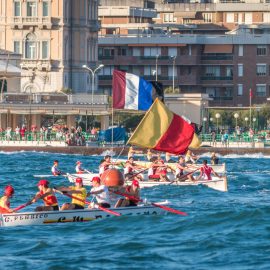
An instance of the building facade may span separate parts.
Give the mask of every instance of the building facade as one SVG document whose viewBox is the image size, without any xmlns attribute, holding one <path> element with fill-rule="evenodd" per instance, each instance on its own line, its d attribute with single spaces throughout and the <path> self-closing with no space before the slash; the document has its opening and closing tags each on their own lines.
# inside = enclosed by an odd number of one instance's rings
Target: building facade
<svg viewBox="0 0 270 270">
<path fill-rule="evenodd" d="M 92 90 L 91 75 L 81 66 L 86 65 L 94 68 L 97 64 L 97 35 L 99 28 L 99 24 L 97 18 L 98 0 L 78 0 L 74 1 L 70 0 L 59 0 L 55 1 L 49 0 L 0 0 L 0 49 L 9 51 L 21 54 L 21 89 L 9 89 L 13 92 L 38 93 L 47 92 L 54 92 L 66 89 L 71 89 L 73 93 L 85 93 Z"/>
<path fill-rule="evenodd" d="M 117 8 L 124 8 L 128 1 L 111 0 L 115 12 L 107 12 L 113 8 L 105 6 L 109 1 L 101 0 L 103 16 L 99 15 L 102 32 L 99 38 L 99 59 L 105 66 L 100 74 L 100 89 L 105 93 L 109 93 L 111 89 L 111 83 L 112 73 L 114 68 L 127 71 L 142 76 L 148 80 L 157 80 L 162 82 L 167 92 L 189 94 L 201 93 L 208 94 L 213 100 L 209 102 L 210 106 L 218 107 L 229 106 L 244 107 L 250 105 L 249 93 L 251 88 L 253 94 L 252 102 L 258 104 L 265 103 L 269 95 L 270 79 L 270 42 L 269 38 L 270 26 L 270 4 L 266 1 L 213 1 L 192 3 L 191 1 L 136 1 L 138 9 L 142 9 L 141 18 L 136 18 L 136 13 L 126 7 L 125 17 L 120 12 L 116 15 Z M 127 22 L 138 21 L 130 27 Z M 107 20 L 112 23 L 108 32 Z M 144 20 L 148 13 L 148 21 Z"/>
</svg>

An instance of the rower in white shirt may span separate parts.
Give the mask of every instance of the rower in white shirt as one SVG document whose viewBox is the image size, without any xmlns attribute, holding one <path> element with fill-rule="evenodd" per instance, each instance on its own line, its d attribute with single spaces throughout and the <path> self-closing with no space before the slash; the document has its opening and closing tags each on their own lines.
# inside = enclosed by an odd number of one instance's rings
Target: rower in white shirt
<svg viewBox="0 0 270 270">
<path fill-rule="evenodd" d="M 110 203 L 110 199 L 108 187 L 104 185 L 101 184 L 101 179 L 98 177 L 93 177 L 91 181 L 93 186 L 90 192 L 88 192 L 87 196 L 94 195 L 96 202 L 96 204 L 100 206 L 105 208 L 109 208 L 111 207 Z M 93 205 L 89 205 L 89 208 L 93 208 Z"/>
</svg>

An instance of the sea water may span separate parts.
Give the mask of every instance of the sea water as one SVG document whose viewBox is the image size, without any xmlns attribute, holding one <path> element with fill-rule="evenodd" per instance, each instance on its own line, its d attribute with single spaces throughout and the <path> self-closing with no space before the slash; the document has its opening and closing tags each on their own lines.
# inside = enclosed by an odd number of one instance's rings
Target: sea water
<svg viewBox="0 0 270 270">
<path fill-rule="evenodd" d="M 169 200 L 172 207 L 188 213 L 187 217 L 171 214 L 160 216 L 114 217 L 109 219 L 83 223 L 54 224 L 50 225 L 0 228 L 0 269 L 49 269 L 53 270 L 70 269 L 248 269 L 270 269 L 270 174 L 269 157 L 258 154 L 252 156 L 248 155 L 243 157 L 232 155 L 220 157 L 220 162 L 226 162 L 228 174 L 228 192 L 224 193 L 213 190 L 203 186 L 188 186 L 184 187 L 170 186 L 162 186 L 142 190 L 142 197 L 154 202 L 158 201 Z M 83 166 L 89 170 L 96 170 L 102 156 L 89 156 L 37 153 L 17 152 L 15 153 L 0 153 L 1 162 L 0 177 L 0 187 L 1 193 L 5 185 L 12 184 L 15 188 L 15 194 L 12 203 L 13 207 L 23 204 L 31 198 L 38 191 L 36 184 L 40 180 L 32 175 L 50 174 L 50 169 L 55 159 L 59 159 L 59 166 L 62 171 L 73 173 L 77 160 L 83 161 Z M 68 186 L 69 182 L 63 177 L 48 178 L 53 186 Z M 20 211 L 30 211 L 43 202 L 38 202 Z M 70 200 L 57 193 L 57 195 L 61 203 Z M 205 154 L 205 158 L 209 158 L 209 154 Z"/>
</svg>

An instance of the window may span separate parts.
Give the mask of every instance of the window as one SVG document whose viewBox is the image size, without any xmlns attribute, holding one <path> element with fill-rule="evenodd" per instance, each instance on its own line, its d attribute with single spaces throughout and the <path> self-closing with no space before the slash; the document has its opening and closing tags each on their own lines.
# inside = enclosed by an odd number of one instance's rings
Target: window
<svg viewBox="0 0 270 270">
<path fill-rule="evenodd" d="M 48 3 L 49 2 L 45 1 L 43 3 L 43 13 L 42 11 L 43 17 L 47 17 L 48 15 Z"/>
<path fill-rule="evenodd" d="M 238 50 L 238 56 L 243 56 L 243 45 L 239 45 Z"/>
<path fill-rule="evenodd" d="M 176 22 L 176 18 L 174 18 L 174 14 L 172 13 L 164 13 L 163 17 L 163 21 L 166 22 Z"/>
<path fill-rule="evenodd" d="M 133 48 L 133 51 L 132 49 L 133 56 L 140 56 L 141 54 L 141 49 L 139 48 Z"/>
<path fill-rule="evenodd" d="M 21 50 L 20 49 L 20 42 L 18 41 L 14 41 L 14 52 L 19 54 Z"/>
<path fill-rule="evenodd" d="M 267 12 L 263 13 L 263 22 L 266 23 L 270 23 L 270 12 Z"/>
<path fill-rule="evenodd" d="M 243 64 L 238 64 L 238 77 L 242 77 L 243 75 Z"/>
<path fill-rule="evenodd" d="M 204 13 L 202 15 L 204 23 L 205 22 L 212 22 L 212 13 Z"/>
<path fill-rule="evenodd" d="M 159 47 L 145 47 L 144 50 L 144 56 L 148 56 L 155 57 L 158 55 L 161 55 L 161 48 Z"/>
<path fill-rule="evenodd" d="M 27 35 L 25 43 L 25 58 L 32 59 L 36 59 L 37 57 L 37 51 L 36 36 L 34 34 L 31 34 Z"/>
<path fill-rule="evenodd" d="M 99 71 L 99 75 L 111 76 L 113 74 L 114 66 L 105 66 Z"/>
<path fill-rule="evenodd" d="M 36 17 L 37 15 L 37 7 L 36 2 L 28 1 L 27 4 L 27 16 L 30 17 Z"/>
<path fill-rule="evenodd" d="M 172 66 L 169 66 L 168 69 L 168 76 L 170 77 L 174 77 L 172 76 L 177 77 L 177 68 L 175 65 L 174 70 Z"/>
<path fill-rule="evenodd" d="M 238 24 L 242 24 L 243 22 L 243 14 L 242 13 L 238 13 Z"/>
<path fill-rule="evenodd" d="M 154 76 L 156 73 L 156 67 L 154 66 L 144 66 L 144 75 L 149 76 Z M 158 67 L 158 75 L 162 74 L 161 73 L 161 67 Z"/>
<path fill-rule="evenodd" d="M 169 47 L 168 50 L 168 56 L 177 56 L 177 48 L 175 47 Z"/>
<path fill-rule="evenodd" d="M 47 59 L 48 57 L 48 41 L 42 41 L 42 59 Z"/>
<path fill-rule="evenodd" d="M 118 48 L 118 55 L 120 56 L 124 56 L 129 55 L 127 54 L 128 52 L 127 48 Z"/>
<path fill-rule="evenodd" d="M 256 96 L 261 97 L 265 97 L 266 95 L 266 85 L 264 84 L 257 84 L 256 87 Z"/>
<path fill-rule="evenodd" d="M 232 77 L 233 75 L 233 67 L 231 66 L 227 67 L 226 68 L 226 77 Z"/>
<path fill-rule="evenodd" d="M 17 2 L 14 2 L 14 16 L 16 17 L 17 16 L 21 16 L 21 3 L 19 1 L 15 1 Z"/>
<path fill-rule="evenodd" d="M 266 76 L 266 64 L 257 64 L 256 67 L 256 72 L 257 76 Z"/>
<path fill-rule="evenodd" d="M 245 13 L 245 24 L 252 24 L 252 13 Z"/>
<path fill-rule="evenodd" d="M 266 45 L 258 45 L 257 48 L 257 55 L 259 56 L 263 56 L 267 54 L 267 49 Z"/>
<path fill-rule="evenodd" d="M 191 45 L 188 45 L 188 55 L 191 56 L 192 54 L 192 49 Z"/>
<path fill-rule="evenodd" d="M 205 75 L 211 77 L 219 77 L 220 75 L 220 67 L 218 66 L 207 66 L 206 68 Z"/>
<path fill-rule="evenodd" d="M 227 13 L 226 16 L 226 22 L 229 23 L 234 23 L 234 13 Z"/>
<path fill-rule="evenodd" d="M 242 84 L 238 84 L 237 94 L 238 96 L 242 96 L 243 94 L 243 85 Z"/>
</svg>

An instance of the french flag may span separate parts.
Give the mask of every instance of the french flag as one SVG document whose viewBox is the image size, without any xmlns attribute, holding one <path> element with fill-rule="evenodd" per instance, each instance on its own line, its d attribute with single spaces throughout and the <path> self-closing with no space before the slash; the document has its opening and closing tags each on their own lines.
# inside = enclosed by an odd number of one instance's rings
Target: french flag
<svg viewBox="0 0 270 270">
<path fill-rule="evenodd" d="M 133 74 L 117 70 L 113 70 L 113 81 L 112 85 L 113 99 L 113 108 L 118 109 L 141 110 L 148 110 L 153 102 L 152 97 L 152 93 L 153 85 L 145 80 L 143 78 Z"/>
</svg>

